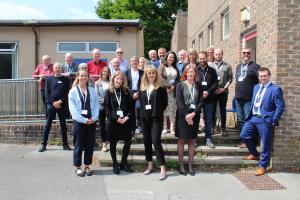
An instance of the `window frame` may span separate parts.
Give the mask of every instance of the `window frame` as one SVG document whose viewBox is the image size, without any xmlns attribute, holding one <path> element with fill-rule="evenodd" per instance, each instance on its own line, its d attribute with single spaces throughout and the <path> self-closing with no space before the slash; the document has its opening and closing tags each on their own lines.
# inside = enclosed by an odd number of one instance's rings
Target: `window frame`
<svg viewBox="0 0 300 200">
<path fill-rule="evenodd" d="M 89 48 L 91 43 L 112 43 L 116 44 L 116 49 L 119 48 L 119 42 L 115 41 L 91 41 L 87 42 L 79 41 L 58 41 L 57 43 L 57 47 L 56 49 L 57 53 L 69 53 L 67 52 L 74 53 L 90 53 L 93 51 L 91 50 L 90 52 Z M 81 43 L 85 44 L 85 51 L 61 51 L 59 48 L 62 43 L 70 44 L 75 43 Z M 114 51 L 104 51 L 100 49 L 101 53 L 115 53 L 115 49 Z"/>
<path fill-rule="evenodd" d="M 230 31 L 229 26 L 230 24 L 229 19 L 230 21 L 229 14 L 229 8 L 227 8 L 222 14 L 222 38 L 223 40 L 229 37 Z M 225 34 L 225 29 L 227 24 L 228 28 L 228 31 L 226 35 Z M 228 18 L 228 25 L 226 22 L 226 15 Z"/>
<path fill-rule="evenodd" d="M 203 51 L 204 49 L 204 39 L 203 30 L 199 35 L 199 51 Z"/>
<path fill-rule="evenodd" d="M 208 27 L 208 35 L 209 39 L 208 37 L 209 42 L 208 40 L 209 44 L 209 47 L 214 47 L 214 22 L 213 22 L 209 24 Z"/>
<path fill-rule="evenodd" d="M 18 44 L 17 42 L 1 42 L 0 40 L 0 44 L 14 44 L 14 47 L 9 49 L 1 49 L 0 47 L 0 52 L 15 52 Z"/>
</svg>

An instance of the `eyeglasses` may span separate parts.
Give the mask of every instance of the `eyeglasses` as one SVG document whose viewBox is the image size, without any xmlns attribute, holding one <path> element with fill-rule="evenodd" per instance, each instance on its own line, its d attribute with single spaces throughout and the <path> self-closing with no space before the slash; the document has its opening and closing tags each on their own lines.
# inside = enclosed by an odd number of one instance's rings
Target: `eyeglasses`
<svg viewBox="0 0 300 200">
<path fill-rule="evenodd" d="M 248 52 L 243 52 L 241 53 L 250 55 L 252 53 Z"/>
</svg>

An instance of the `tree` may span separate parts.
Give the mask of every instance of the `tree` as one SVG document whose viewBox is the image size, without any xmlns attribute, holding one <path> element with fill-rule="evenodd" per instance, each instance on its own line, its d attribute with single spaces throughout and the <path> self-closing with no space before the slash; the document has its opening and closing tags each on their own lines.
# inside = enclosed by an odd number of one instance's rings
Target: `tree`
<svg viewBox="0 0 300 200">
<path fill-rule="evenodd" d="M 187 10 L 187 0 L 99 0 L 96 7 L 96 12 L 99 17 L 106 19 L 139 19 L 142 21 L 144 28 L 144 33 L 145 55 L 147 55 L 147 52 L 152 49 L 156 49 L 156 50 L 160 47 L 165 47 L 170 50 L 170 44 L 174 22 L 171 18 L 172 13 L 177 13 L 178 9 Z"/>
</svg>

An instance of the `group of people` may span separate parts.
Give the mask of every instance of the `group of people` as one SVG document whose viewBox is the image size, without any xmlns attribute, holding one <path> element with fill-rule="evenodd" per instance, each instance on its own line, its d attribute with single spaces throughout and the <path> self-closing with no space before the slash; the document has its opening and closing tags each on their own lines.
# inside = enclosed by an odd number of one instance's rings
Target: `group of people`
<svg viewBox="0 0 300 200">
<path fill-rule="evenodd" d="M 215 132 L 216 122 L 216 108 L 219 104 L 221 119 L 221 134 L 226 137 L 226 108 L 228 97 L 228 89 L 233 79 L 232 67 L 227 63 L 223 61 L 223 52 L 221 48 L 198 52 L 193 49 L 179 51 L 177 56 L 173 51 L 167 52 L 165 48 L 149 51 L 149 61 L 142 57 L 132 56 L 128 62 L 124 57 L 123 48 L 117 48 L 115 57 L 108 63 L 101 60 L 101 51 L 95 48 L 92 52 L 93 59 L 86 64 L 82 62 L 78 67 L 73 61 L 72 53 L 65 54 L 65 64 L 56 63 L 52 65 L 49 55 L 43 56 L 43 64 L 37 66 L 32 76 L 39 80 L 42 97 L 46 110 L 46 124 L 42 133 L 42 142 L 39 152 L 45 152 L 51 124 L 57 112 L 60 121 L 63 149 L 70 150 L 67 138 L 66 118 L 69 112 L 73 120 L 72 132 L 74 149 L 73 154 L 73 162 L 78 176 L 93 175 L 90 167 L 94 150 L 96 122 L 99 121 L 102 144 L 102 151 L 108 151 L 108 143 L 113 165 L 113 173 L 119 174 L 121 169 L 127 172 L 135 171 L 127 164 L 127 158 L 129 154 L 132 138 L 137 129 L 142 130 L 147 166 L 143 174 L 148 175 L 153 172 L 152 151 L 153 144 L 157 160 L 160 167 L 159 181 L 166 179 L 165 157 L 161 142 L 161 135 L 169 131 L 178 138 L 179 173 L 183 175 L 195 175 L 192 165 L 195 152 L 196 140 L 203 117 L 206 145 L 210 148 L 215 148 L 211 135 Z M 241 138 L 248 148 L 251 154 L 246 159 L 258 159 L 258 153 L 252 139 L 257 129 L 263 142 L 268 143 L 262 146 L 261 160 L 260 167 L 265 169 L 270 157 L 270 132 L 266 137 L 262 132 L 269 131 L 268 126 L 273 123 L 277 124 L 283 110 L 284 103 L 278 108 L 279 104 L 277 100 L 283 102 L 282 93 L 279 87 L 271 84 L 265 72 L 270 75 L 269 68 L 261 68 L 250 59 L 250 49 L 243 49 L 242 59 L 243 63 L 238 66 L 236 72 L 237 81 L 236 86 L 236 99 L 238 114 L 239 126 L 241 130 Z M 124 140 L 121 162 L 118 163 L 116 155 L 116 147 L 119 140 Z M 188 141 L 188 169 L 183 168 L 184 142 Z M 273 98 L 269 100 L 267 106 L 262 99 L 269 93 L 269 85 L 274 89 Z M 262 125 L 257 126 L 257 122 L 247 121 L 252 108 L 259 108 L 252 113 Z M 255 86 L 253 95 L 252 89 L 259 79 L 263 85 L 268 84 L 262 91 Z M 82 169 L 82 154 L 84 150 L 84 166 Z M 251 98 L 257 103 L 252 107 Z M 275 112 L 270 109 L 281 109 Z M 263 81 L 259 78 L 263 76 Z"/>
</svg>

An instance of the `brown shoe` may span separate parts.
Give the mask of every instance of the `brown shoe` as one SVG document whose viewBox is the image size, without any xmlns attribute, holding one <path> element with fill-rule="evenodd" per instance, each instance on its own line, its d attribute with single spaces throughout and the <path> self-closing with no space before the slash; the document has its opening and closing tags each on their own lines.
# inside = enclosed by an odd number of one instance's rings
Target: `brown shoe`
<svg viewBox="0 0 300 200">
<path fill-rule="evenodd" d="M 261 176 L 265 174 L 266 170 L 265 168 L 261 167 L 257 168 L 256 171 L 255 176 Z"/>
<path fill-rule="evenodd" d="M 258 155 L 257 157 L 251 154 L 249 155 L 243 159 L 246 160 L 259 160 L 260 159 Z"/>
<path fill-rule="evenodd" d="M 221 134 L 223 137 L 227 137 L 228 135 L 227 130 L 226 132 L 225 128 L 222 128 L 221 130 Z"/>
<path fill-rule="evenodd" d="M 241 143 L 237 145 L 237 147 L 242 148 L 247 148 L 246 144 L 245 143 Z"/>
</svg>

